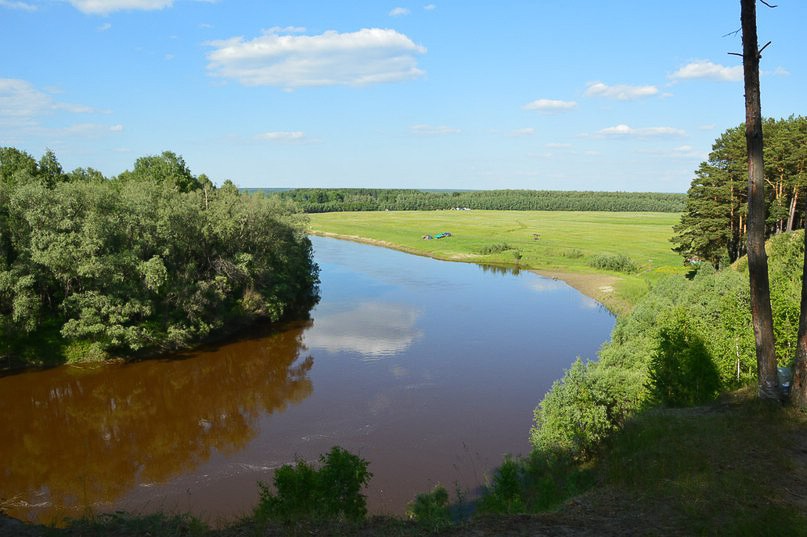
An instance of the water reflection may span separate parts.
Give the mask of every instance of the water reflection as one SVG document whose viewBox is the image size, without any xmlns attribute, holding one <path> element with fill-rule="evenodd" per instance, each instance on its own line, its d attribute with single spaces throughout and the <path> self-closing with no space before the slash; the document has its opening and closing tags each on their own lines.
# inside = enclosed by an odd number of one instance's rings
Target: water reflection
<svg viewBox="0 0 807 537">
<path fill-rule="evenodd" d="M 423 334 L 416 327 L 420 312 L 416 307 L 400 303 L 364 302 L 347 311 L 328 312 L 320 310 L 314 327 L 305 334 L 305 344 L 313 349 L 322 349 L 332 353 L 341 352 L 352 352 L 360 354 L 364 360 L 375 360 L 402 353 Z"/>
<path fill-rule="evenodd" d="M 134 486 L 162 482 L 207 460 L 213 452 L 232 453 L 244 447 L 255 435 L 255 421 L 260 414 L 277 412 L 308 397 L 314 390 L 308 376 L 314 358 L 297 359 L 303 349 L 302 332 L 309 325 L 300 323 L 279 333 L 224 345 L 217 349 L 187 355 L 187 359 L 151 361 L 97 369 L 63 368 L 0 379 L 0 430 L 5 435 L 0 445 L 0 508 L 16 518 L 51 522 L 118 499 Z"/>
<path fill-rule="evenodd" d="M 506 266 L 486 264 L 477 264 L 484 272 L 493 274 L 508 275 L 519 275 L 521 272 L 521 268 L 518 266 Z"/>
</svg>

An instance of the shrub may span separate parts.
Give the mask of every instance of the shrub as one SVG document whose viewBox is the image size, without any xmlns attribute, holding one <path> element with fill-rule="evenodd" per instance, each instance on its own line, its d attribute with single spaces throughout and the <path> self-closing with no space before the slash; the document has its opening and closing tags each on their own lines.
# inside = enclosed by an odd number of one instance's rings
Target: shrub
<svg viewBox="0 0 807 537">
<path fill-rule="evenodd" d="M 626 273 L 633 273 L 638 271 L 638 268 L 634 262 L 627 256 L 623 254 L 618 254 L 614 255 L 608 254 L 599 254 L 591 259 L 589 263 L 590 266 L 600 269 Z"/>
<path fill-rule="evenodd" d="M 506 243 L 498 243 L 486 246 L 480 249 L 479 253 L 483 255 L 488 255 L 502 252 L 513 249 L 511 246 Z"/>
<path fill-rule="evenodd" d="M 584 362 L 578 358 L 560 381 L 556 381 L 534 412 L 534 425 L 530 432 L 530 440 L 534 448 L 546 453 L 565 453 L 577 460 L 586 460 L 592 456 L 601 442 L 622 426 L 629 415 L 638 408 L 641 400 L 641 381 L 637 381 L 637 372 L 615 368 L 599 367 L 597 363 Z"/>
<path fill-rule="evenodd" d="M 366 498 L 361 492 L 373 475 L 367 470 L 368 462 L 338 447 L 333 447 L 327 454 L 320 457 L 322 467 L 317 470 L 304 461 L 299 460 L 293 465 L 285 465 L 276 471 L 273 482 L 277 494 L 273 494 L 265 483 L 259 481 L 260 499 L 254 514 L 259 521 L 278 520 L 287 523 L 302 519 L 344 519 L 354 521 L 362 520 L 366 515 Z"/>
<path fill-rule="evenodd" d="M 407 510 L 407 514 L 409 518 L 427 526 L 434 531 L 445 527 L 449 525 L 451 520 L 449 506 L 449 498 L 448 493 L 443 486 L 437 484 L 431 492 L 417 495 L 414 502 L 410 503 Z"/>
<path fill-rule="evenodd" d="M 683 310 L 679 308 L 676 313 L 660 331 L 657 351 L 651 358 L 648 387 L 652 401 L 658 404 L 677 407 L 694 405 L 709 402 L 717 396 L 721 386 L 720 377 L 704 342 L 688 324 Z"/>
<path fill-rule="evenodd" d="M 495 470 L 493 478 L 479 502 L 477 508 L 479 512 L 500 513 L 511 514 L 525 512 L 524 493 L 524 465 L 523 461 L 508 456 L 500 466 Z"/>
</svg>

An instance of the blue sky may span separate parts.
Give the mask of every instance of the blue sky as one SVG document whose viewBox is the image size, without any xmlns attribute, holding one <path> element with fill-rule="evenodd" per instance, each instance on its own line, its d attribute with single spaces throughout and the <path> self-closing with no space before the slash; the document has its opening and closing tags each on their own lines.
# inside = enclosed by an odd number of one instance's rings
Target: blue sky
<svg viewBox="0 0 807 537">
<path fill-rule="evenodd" d="M 744 120 L 741 60 L 727 53 L 741 51 L 739 28 L 739 0 L 632 1 L 628 0 L 485 1 L 467 0 L 418 1 L 198 0 L 0 0 L 0 146 L 15 146 L 38 157 L 50 147 L 67 170 L 88 165 L 110 176 L 131 168 L 136 158 L 169 150 L 182 155 L 194 174 L 207 173 L 217 184 L 228 178 L 243 187 L 345 186 L 470 189 L 512 188 L 683 192 L 717 136 Z M 774 41 L 762 54 L 762 102 L 764 116 L 807 115 L 807 46 L 804 39 L 807 1 L 780 0 L 776 10 L 758 5 L 760 42 Z"/>
</svg>

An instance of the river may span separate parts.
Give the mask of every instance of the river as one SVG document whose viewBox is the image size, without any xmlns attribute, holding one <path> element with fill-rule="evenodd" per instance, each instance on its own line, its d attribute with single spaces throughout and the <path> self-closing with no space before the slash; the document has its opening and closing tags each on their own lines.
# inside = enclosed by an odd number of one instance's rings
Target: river
<svg viewBox="0 0 807 537">
<path fill-rule="evenodd" d="M 363 244 L 314 237 L 315 257 L 321 269 L 321 301 L 310 314 L 312 319 L 254 331 L 237 340 L 184 353 L 134 363 L 58 368 L 5 375 L 0 380 L 0 507 L 13 517 L 49 523 L 95 511 L 188 511 L 215 525 L 249 511 L 257 502 L 257 480 L 271 482 L 273 469 L 298 457 L 311 461 L 337 444 L 368 460 L 373 477 L 366 492 L 371 513 L 401 514 L 413 497 L 438 483 L 471 499 L 505 454 L 526 454 L 533 407 L 577 356 L 593 359 L 614 325 L 611 313 L 562 282 L 530 273 L 439 261 Z"/>
</svg>

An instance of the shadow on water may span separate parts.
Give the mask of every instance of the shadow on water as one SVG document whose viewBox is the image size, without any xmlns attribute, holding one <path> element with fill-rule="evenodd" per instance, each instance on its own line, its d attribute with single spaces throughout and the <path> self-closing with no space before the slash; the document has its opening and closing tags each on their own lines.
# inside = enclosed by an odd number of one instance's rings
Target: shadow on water
<svg viewBox="0 0 807 537">
<path fill-rule="evenodd" d="M 5 435 L 0 445 L 0 508 L 15 518 L 51 523 L 83 514 L 87 509 L 112 502 L 134 487 L 163 482 L 208 460 L 214 452 L 233 453 L 244 447 L 256 435 L 256 423 L 261 414 L 278 412 L 290 405 L 301 402 L 314 392 L 308 375 L 314 361 L 302 343 L 302 333 L 311 325 L 310 321 L 289 324 L 265 337 L 240 340 L 198 353 L 185 353 L 177 359 L 163 359 L 100 367 L 63 367 L 0 378 L 0 430 Z"/>
</svg>

